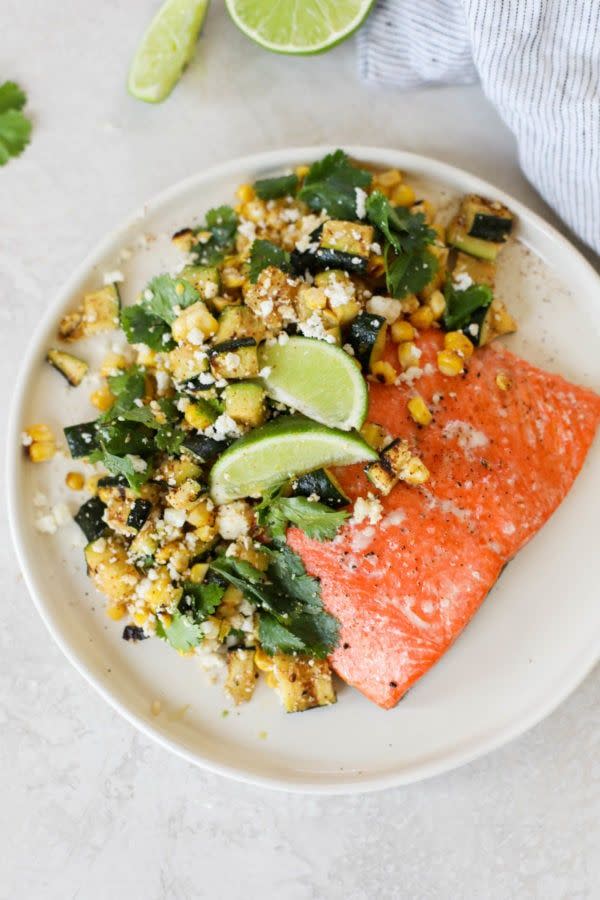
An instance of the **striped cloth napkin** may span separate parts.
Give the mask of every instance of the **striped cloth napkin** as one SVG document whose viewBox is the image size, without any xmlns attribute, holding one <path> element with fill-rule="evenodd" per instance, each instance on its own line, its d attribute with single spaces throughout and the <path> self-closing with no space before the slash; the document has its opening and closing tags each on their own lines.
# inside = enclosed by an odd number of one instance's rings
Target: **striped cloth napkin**
<svg viewBox="0 0 600 900">
<path fill-rule="evenodd" d="M 485 92 L 516 136 L 522 170 L 546 200 L 583 241 L 600 254 L 600 0 L 409 0 L 380 0 L 358 37 L 360 73 L 364 80 L 376 84 L 394 84 L 403 88 L 447 83 L 468 84 L 480 79 Z"/>
</svg>

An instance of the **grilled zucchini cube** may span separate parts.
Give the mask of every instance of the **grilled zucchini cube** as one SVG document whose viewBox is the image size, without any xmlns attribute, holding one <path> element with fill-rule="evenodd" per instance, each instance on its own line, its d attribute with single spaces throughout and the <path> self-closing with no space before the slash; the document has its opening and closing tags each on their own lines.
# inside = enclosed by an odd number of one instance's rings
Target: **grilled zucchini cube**
<svg viewBox="0 0 600 900">
<path fill-rule="evenodd" d="M 483 346 L 503 335 L 515 332 L 517 329 L 517 323 L 501 300 L 495 297 L 490 306 L 486 310 L 479 327 L 478 335 L 474 335 L 468 326 L 466 330 L 470 338 L 476 342 L 478 346 Z"/>
<path fill-rule="evenodd" d="M 201 299 L 210 305 L 213 299 L 218 295 L 220 287 L 220 281 L 219 272 L 216 267 L 202 266 L 187 266 L 180 272 L 180 277 L 192 285 L 197 291 Z"/>
<path fill-rule="evenodd" d="M 214 345 L 210 354 L 210 366 L 214 377 L 234 380 L 255 377 L 259 374 L 259 366 L 256 340 L 252 338 L 241 338 Z"/>
<path fill-rule="evenodd" d="M 292 484 L 292 489 L 295 495 L 309 498 L 317 497 L 320 502 L 334 509 L 341 509 L 351 502 L 330 470 L 325 468 L 319 468 L 298 477 Z"/>
<path fill-rule="evenodd" d="M 358 257 L 368 259 L 374 234 L 374 230 L 372 226 L 349 221 L 335 220 L 327 220 L 323 225 L 320 242 L 320 247 Z"/>
<path fill-rule="evenodd" d="M 68 382 L 71 386 L 78 386 L 82 381 L 89 369 L 88 363 L 69 353 L 55 349 L 50 349 L 47 354 L 47 360 Z"/>
<path fill-rule="evenodd" d="M 116 604 L 126 603 L 131 599 L 136 586 L 142 577 L 128 560 L 127 547 L 126 543 L 120 538 L 111 536 L 107 538 L 100 538 L 86 546 L 84 552 L 89 576 L 99 591 Z"/>
<path fill-rule="evenodd" d="M 381 358 L 385 349 L 387 330 L 387 322 L 384 317 L 365 312 L 359 315 L 350 325 L 348 335 L 348 341 L 354 350 L 357 359 L 365 369 L 370 370 Z"/>
<path fill-rule="evenodd" d="M 193 428 L 201 431 L 207 428 L 215 422 L 218 416 L 218 410 L 206 400 L 201 397 L 189 404 L 185 410 L 184 417 L 187 423 Z"/>
<path fill-rule="evenodd" d="M 225 684 L 225 690 L 236 704 L 248 702 L 254 693 L 258 677 L 258 673 L 254 661 L 255 653 L 254 649 L 236 649 L 229 652 L 227 656 L 227 678 Z"/>
<path fill-rule="evenodd" d="M 496 264 L 492 261 L 480 259 L 459 251 L 456 256 L 455 264 L 452 272 L 452 276 L 454 280 L 460 279 L 460 276 L 467 275 L 473 283 L 487 285 L 493 289 L 495 284 Z"/>
<path fill-rule="evenodd" d="M 64 316 L 59 327 L 59 337 L 69 343 L 102 332 L 118 328 L 121 301 L 117 284 L 115 283 L 106 286 L 99 290 L 85 295 L 81 304 L 75 311 Z"/>
<path fill-rule="evenodd" d="M 279 696 L 287 713 L 301 712 L 312 708 L 334 704 L 337 699 L 332 680 L 332 673 L 327 661 L 290 656 L 278 653 L 272 657 L 272 667 L 268 675 L 267 681 L 275 690 Z"/>
<path fill-rule="evenodd" d="M 458 249 L 479 258 L 494 261 L 512 229 L 513 217 L 509 210 L 500 203 L 488 201 L 474 195 L 469 195 L 463 199 L 458 215 L 449 224 L 446 236 L 447 242 Z"/>
<path fill-rule="evenodd" d="M 188 340 L 194 345 L 201 343 L 206 339 L 214 335 L 218 327 L 217 321 L 202 300 L 198 301 L 184 309 L 172 324 L 172 334 L 175 341 L 182 343 Z"/>
<path fill-rule="evenodd" d="M 168 366 L 174 381 L 179 383 L 188 381 L 207 371 L 209 367 L 208 357 L 196 347 L 187 343 L 169 352 L 168 357 Z"/>
<path fill-rule="evenodd" d="M 398 482 L 399 477 L 385 460 L 381 460 L 370 463 L 364 469 L 366 476 L 371 483 L 382 495 L 387 496 Z"/>
<path fill-rule="evenodd" d="M 253 382 L 240 382 L 235 384 L 229 384 L 224 393 L 225 405 L 225 413 L 240 424 L 256 427 L 262 424 L 266 418 L 265 391 L 260 385 Z"/>
<path fill-rule="evenodd" d="M 218 330 L 215 337 L 216 343 L 245 338 L 254 338 L 257 344 L 264 339 L 266 332 L 264 322 L 259 319 L 248 306 L 236 306 L 225 308 L 218 319 Z"/>
</svg>

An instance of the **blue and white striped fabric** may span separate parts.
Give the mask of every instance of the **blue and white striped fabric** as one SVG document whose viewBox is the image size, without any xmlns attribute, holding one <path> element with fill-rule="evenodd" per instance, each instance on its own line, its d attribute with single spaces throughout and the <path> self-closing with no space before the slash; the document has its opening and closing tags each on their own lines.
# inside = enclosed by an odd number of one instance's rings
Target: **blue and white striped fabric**
<svg viewBox="0 0 600 900">
<path fill-rule="evenodd" d="M 370 82 L 394 84 L 403 87 L 443 83 L 466 84 L 481 79 L 483 88 L 517 138 L 522 170 L 550 205 L 581 238 L 600 254 L 600 0 L 409 0 L 380 0 L 359 36 L 359 61 L 361 77 Z"/>
</svg>

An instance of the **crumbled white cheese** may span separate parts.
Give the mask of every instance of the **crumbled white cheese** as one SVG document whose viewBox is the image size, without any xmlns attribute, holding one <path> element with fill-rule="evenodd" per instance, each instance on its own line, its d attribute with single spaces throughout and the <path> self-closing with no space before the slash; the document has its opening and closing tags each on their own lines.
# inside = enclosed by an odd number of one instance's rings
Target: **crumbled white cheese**
<svg viewBox="0 0 600 900">
<path fill-rule="evenodd" d="M 317 313 L 313 313 L 307 320 L 299 324 L 299 329 L 304 336 L 321 340 L 330 343 L 335 343 L 335 339 L 332 335 L 328 334 L 321 319 Z"/>
<path fill-rule="evenodd" d="M 227 540 L 235 540 L 248 534 L 252 524 L 253 516 L 252 509 L 246 501 L 242 500 L 238 500 L 218 507 L 216 520 L 217 528 L 221 537 Z"/>
<path fill-rule="evenodd" d="M 355 352 L 353 347 L 349 344 L 344 344 L 342 349 L 349 355 L 351 356 L 355 356 Z"/>
<path fill-rule="evenodd" d="M 25 447 L 27 447 L 31 445 L 33 441 L 32 437 L 26 432 L 22 432 L 21 435 L 21 444 Z"/>
<path fill-rule="evenodd" d="M 238 232 L 243 236 L 249 241 L 254 241 L 256 234 L 256 226 L 254 222 L 250 220 L 244 218 L 240 218 L 238 226 Z"/>
<path fill-rule="evenodd" d="M 380 500 L 370 492 L 366 498 L 362 497 L 358 497 L 354 505 L 352 518 L 350 520 L 350 524 L 360 524 L 367 520 L 372 525 L 377 524 L 380 520 L 383 513 L 383 509 Z"/>
<path fill-rule="evenodd" d="M 233 418 L 226 414 L 221 414 L 215 421 L 203 431 L 204 434 L 216 440 L 222 440 L 230 435 L 235 436 L 240 435 L 240 428 L 238 424 Z"/>
<path fill-rule="evenodd" d="M 153 298 L 153 293 L 150 289 L 146 288 L 143 293 L 143 296 L 146 301 L 151 301 Z"/>
<path fill-rule="evenodd" d="M 42 508 L 48 505 L 48 499 L 44 493 L 37 491 L 34 496 L 32 501 L 35 508 Z"/>
<path fill-rule="evenodd" d="M 147 468 L 147 462 L 139 456 L 131 454 L 129 454 L 125 457 L 129 459 L 135 472 L 140 473 L 146 472 Z"/>
<path fill-rule="evenodd" d="M 366 305 L 367 311 L 374 315 L 381 316 L 391 325 L 399 318 L 402 312 L 402 305 L 401 301 L 390 297 L 379 296 L 375 295 L 368 300 Z"/>
<path fill-rule="evenodd" d="M 190 330 L 187 335 L 187 341 L 192 344 L 196 346 L 201 346 L 204 342 L 204 336 L 200 329 L 196 327 Z"/>
<path fill-rule="evenodd" d="M 273 300 L 265 300 L 260 302 L 259 309 L 261 316 L 265 318 L 269 316 L 273 311 Z"/>
<path fill-rule="evenodd" d="M 453 286 L 457 287 L 460 290 L 465 290 L 470 287 L 474 283 L 471 277 L 468 272 L 464 271 L 453 275 Z"/>
<path fill-rule="evenodd" d="M 370 246 L 370 250 L 373 254 L 377 255 L 381 255 L 382 254 L 382 250 L 381 245 L 377 242 L 373 242 Z"/>
<path fill-rule="evenodd" d="M 268 366 L 264 366 L 258 373 L 259 377 L 264 378 L 268 378 L 272 371 L 272 367 Z"/>
<path fill-rule="evenodd" d="M 104 285 L 109 285 L 113 283 L 119 283 L 124 281 L 124 274 L 119 270 L 115 270 L 104 273 L 103 277 L 103 281 Z"/>
<path fill-rule="evenodd" d="M 479 324 L 475 323 L 471 323 L 468 327 L 469 332 L 473 337 L 477 338 L 480 328 Z"/>
<path fill-rule="evenodd" d="M 215 380 L 214 376 L 209 372 L 203 372 L 198 375 L 199 384 L 204 385 L 210 385 L 214 384 Z"/>
<path fill-rule="evenodd" d="M 186 511 L 174 509 L 169 507 L 164 509 L 163 517 L 164 521 L 169 525 L 175 528 L 182 528 L 186 519 Z"/>
<path fill-rule="evenodd" d="M 287 344 L 289 341 L 289 336 L 287 332 L 283 331 L 278 335 L 278 336 L 277 340 L 279 345 L 283 346 Z"/>
<path fill-rule="evenodd" d="M 54 516 L 50 513 L 40 516 L 35 521 L 36 530 L 41 533 L 52 534 L 56 532 L 58 527 Z"/>
<path fill-rule="evenodd" d="M 71 513 L 66 503 L 59 503 L 52 507 L 52 514 L 58 527 L 65 525 L 72 520 Z"/>
<path fill-rule="evenodd" d="M 367 195 L 365 191 L 359 187 L 355 187 L 356 203 L 356 214 L 359 219 L 364 219 L 366 215 L 366 203 Z"/>
<path fill-rule="evenodd" d="M 328 285 L 324 289 L 324 293 L 328 300 L 331 308 L 334 309 L 345 305 L 351 301 L 355 295 L 355 285 L 350 281 L 338 280 L 337 276 L 332 274 L 330 277 Z"/>
<path fill-rule="evenodd" d="M 171 386 L 171 379 L 167 372 L 158 369 L 155 373 L 155 377 L 157 389 L 159 395 L 163 395 L 167 393 Z"/>
</svg>

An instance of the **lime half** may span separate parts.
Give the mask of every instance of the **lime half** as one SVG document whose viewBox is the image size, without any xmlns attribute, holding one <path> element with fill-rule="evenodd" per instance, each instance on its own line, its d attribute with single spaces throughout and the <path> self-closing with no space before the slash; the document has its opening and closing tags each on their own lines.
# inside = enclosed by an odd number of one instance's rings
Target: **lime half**
<svg viewBox="0 0 600 900">
<path fill-rule="evenodd" d="M 141 100 L 152 103 L 160 102 L 167 97 L 181 76 L 182 72 L 193 56 L 195 45 L 209 5 L 209 0 L 166 0 L 150 24 L 137 50 L 130 69 L 128 81 L 128 88 L 132 95 Z"/>
<path fill-rule="evenodd" d="M 211 496 L 216 503 L 224 503 L 239 498 L 260 496 L 269 488 L 296 475 L 324 466 L 335 465 L 339 466 L 378 459 L 377 453 L 356 434 L 344 432 L 318 424 L 299 416 L 285 416 L 274 420 L 252 431 L 232 444 L 217 461 L 211 470 L 209 482 Z"/>
<path fill-rule="evenodd" d="M 290 54 L 313 54 L 327 50 L 348 37 L 364 22 L 373 4 L 373 0 L 225 0 L 228 10 L 235 23 L 243 33 L 264 48 L 276 52 Z"/>
<path fill-rule="evenodd" d="M 349 355 L 339 347 L 321 340 L 293 336 L 286 344 L 261 345 L 259 356 L 263 385 L 269 397 L 286 405 L 323 424 L 344 430 L 359 429 L 365 420 L 368 404 L 368 394 L 367 385 L 360 369 Z"/>
</svg>

